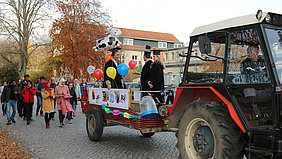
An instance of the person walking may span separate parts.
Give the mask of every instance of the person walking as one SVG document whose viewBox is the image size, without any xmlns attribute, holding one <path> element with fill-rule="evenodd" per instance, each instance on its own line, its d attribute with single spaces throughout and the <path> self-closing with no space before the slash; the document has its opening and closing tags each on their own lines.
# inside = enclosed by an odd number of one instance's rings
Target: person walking
<svg viewBox="0 0 282 159">
<path fill-rule="evenodd" d="M 2 102 L 1 97 L 3 93 L 4 87 L 7 86 L 7 82 L 5 80 L 4 82 L 3 80 L 2 85 L 0 88 L 0 99 Z M 6 114 L 6 107 L 7 109 L 6 104 L 3 100 L 3 104 L 1 104 L 2 106 L 2 108 L 3 116 L 7 115 Z M 0 103 L 2 103 L 1 101 Z"/>
<path fill-rule="evenodd" d="M 77 103 L 79 99 L 80 101 L 81 95 L 81 90 L 78 79 L 75 79 L 74 82 L 74 88 L 76 93 L 77 99 Z"/>
<path fill-rule="evenodd" d="M 63 121 L 65 117 L 65 113 L 66 114 L 70 111 L 71 111 L 75 114 L 73 109 L 68 99 L 72 97 L 69 92 L 68 86 L 65 85 L 65 80 L 62 78 L 59 83 L 59 84 L 55 89 L 55 95 L 57 99 L 57 107 L 59 114 L 60 127 L 63 127 L 64 124 Z"/>
<path fill-rule="evenodd" d="M 41 90 L 42 100 L 42 110 L 45 114 L 45 118 L 46 128 L 49 128 L 50 124 L 50 122 L 51 118 L 53 118 L 55 112 L 54 103 L 53 99 L 55 98 L 54 89 L 50 88 L 50 83 L 49 81 L 45 81 L 44 84 L 44 89 Z"/>
<path fill-rule="evenodd" d="M 44 85 L 43 85 L 45 81 L 45 77 L 43 75 L 40 79 L 40 82 L 36 85 L 36 89 L 37 103 L 36 116 L 38 116 L 38 112 L 40 111 L 40 115 L 43 116 L 44 116 L 43 113 L 41 106 L 42 108 L 42 98 L 41 91 L 44 87 Z"/>
<path fill-rule="evenodd" d="M 34 100 L 34 95 L 36 94 L 36 90 L 35 87 L 32 86 L 32 82 L 28 80 L 27 82 L 27 86 L 23 89 L 22 93 L 23 101 L 24 112 L 25 118 L 27 122 L 27 125 L 29 125 L 31 120 L 33 110 Z"/>
<path fill-rule="evenodd" d="M 29 73 L 28 75 L 27 73 L 25 76 L 24 74 L 24 79 L 20 82 L 19 87 L 19 92 L 20 90 L 19 95 L 18 104 L 19 108 L 18 106 L 18 111 L 19 115 L 22 119 L 23 116 L 25 120 L 26 119 L 25 116 L 24 111 L 25 113 L 24 106 L 23 100 L 24 100 L 22 96 L 23 89 L 27 86 L 27 82 L 29 81 L 30 77 Z"/>
<path fill-rule="evenodd" d="M 18 87 L 15 80 L 11 80 L 9 84 L 9 85 L 4 87 L 3 93 L 1 97 L 1 104 L 3 105 L 5 101 L 7 104 L 7 121 L 8 121 L 6 125 L 10 125 L 12 123 L 10 122 L 16 123 L 15 119 L 14 118 L 16 113 L 17 99 L 17 95 L 19 92 Z M 11 106 L 13 110 L 12 115 L 10 114 L 11 110 Z"/>
<path fill-rule="evenodd" d="M 81 85 L 80 83 L 81 93 L 81 104 L 82 112 L 84 112 L 84 106 L 86 103 L 87 100 L 88 102 L 88 84 L 86 83 L 86 79 L 83 79 Z"/>
<path fill-rule="evenodd" d="M 54 91 L 55 92 L 56 85 L 57 87 L 56 81 L 54 77 L 53 76 L 50 80 L 51 85 L 50 86 Z M 54 107 L 56 111 L 56 105 L 57 101 L 56 103 L 56 98 L 53 99 L 54 103 Z M 54 119 L 56 112 L 55 110 L 54 116 L 50 119 L 55 120 L 55 117 Z"/>
<path fill-rule="evenodd" d="M 70 94 L 70 95 L 73 97 L 69 99 L 70 103 L 71 104 L 74 111 L 74 112 L 76 111 L 77 103 L 77 98 L 75 90 L 73 87 L 73 84 L 71 83 L 70 82 L 68 86 Z M 72 111 L 68 112 L 67 116 L 69 123 L 70 125 L 71 123 L 71 121 L 69 120 L 73 119 L 72 117 L 72 112 L 70 112 Z M 74 114 L 73 114 L 74 117 L 76 115 Z"/>
</svg>

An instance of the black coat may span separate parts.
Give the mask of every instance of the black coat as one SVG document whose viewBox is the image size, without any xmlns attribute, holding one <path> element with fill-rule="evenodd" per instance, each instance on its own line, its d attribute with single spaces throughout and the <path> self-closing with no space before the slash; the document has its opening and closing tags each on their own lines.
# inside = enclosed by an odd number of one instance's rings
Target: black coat
<svg viewBox="0 0 282 159">
<path fill-rule="evenodd" d="M 72 104 L 74 102 L 76 106 L 77 104 L 77 98 L 76 93 L 73 87 L 72 89 L 71 87 L 70 94 L 72 97 L 71 99 L 70 97 L 70 103 Z"/>
<path fill-rule="evenodd" d="M 151 89 L 148 84 L 149 83 L 147 82 L 152 80 L 152 73 L 151 68 L 152 60 L 148 60 L 144 65 L 142 69 L 141 76 L 141 86 L 143 91 L 147 91 L 151 90 Z"/>
<path fill-rule="evenodd" d="M 111 88 L 123 89 L 122 88 L 122 77 L 117 71 L 117 67 L 113 60 L 109 60 L 105 65 L 104 74 L 104 88 L 106 88 L 106 83 L 105 81 L 109 80 L 111 83 Z M 113 67 L 115 68 L 117 73 L 116 72 L 116 76 L 114 80 L 107 75 L 106 72 L 107 68 L 110 68 L 108 67 Z"/>
<path fill-rule="evenodd" d="M 164 68 L 160 61 L 157 61 L 153 63 L 152 64 L 151 70 L 152 74 L 152 80 L 150 82 L 153 86 L 152 90 L 155 91 L 164 90 L 164 75 L 163 70 Z"/>
</svg>

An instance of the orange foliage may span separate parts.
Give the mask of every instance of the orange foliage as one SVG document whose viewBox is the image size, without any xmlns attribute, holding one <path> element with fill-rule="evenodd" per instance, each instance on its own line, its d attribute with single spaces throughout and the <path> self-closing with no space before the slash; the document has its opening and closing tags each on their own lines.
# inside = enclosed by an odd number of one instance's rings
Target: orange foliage
<svg viewBox="0 0 282 159">
<path fill-rule="evenodd" d="M 55 2 L 63 16 L 59 19 L 54 21 L 51 31 L 52 40 L 55 45 L 57 51 L 58 51 L 62 61 L 62 65 L 61 68 L 57 69 L 58 74 L 72 74 L 76 78 L 84 77 L 89 78 L 89 74 L 87 72 L 87 66 L 92 65 L 96 68 L 103 68 L 104 63 L 105 52 L 94 52 L 93 48 L 96 40 L 105 37 L 105 26 L 108 22 L 109 16 L 105 13 L 100 10 L 101 6 L 99 1 L 95 0 L 69 0 L 65 1 L 59 0 Z"/>
</svg>

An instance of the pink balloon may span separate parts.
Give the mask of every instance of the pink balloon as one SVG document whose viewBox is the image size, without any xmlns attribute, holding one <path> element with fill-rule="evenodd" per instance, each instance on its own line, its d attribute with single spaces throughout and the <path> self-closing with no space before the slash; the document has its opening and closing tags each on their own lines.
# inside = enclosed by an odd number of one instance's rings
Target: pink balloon
<svg viewBox="0 0 282 159">
<path fill-rule="evenodd" d="M 129 63 L 129 67 L 132 69 L 136 66 L 136 62 L 133 60 L 132 59 Z"/>
<path fill-rule="evenodd" d="M 94 77 L 98 80 L 100 80 L 103 76 L 103 71 L 100 69 L 96 69 L 94 73 Z"/>
</svg>

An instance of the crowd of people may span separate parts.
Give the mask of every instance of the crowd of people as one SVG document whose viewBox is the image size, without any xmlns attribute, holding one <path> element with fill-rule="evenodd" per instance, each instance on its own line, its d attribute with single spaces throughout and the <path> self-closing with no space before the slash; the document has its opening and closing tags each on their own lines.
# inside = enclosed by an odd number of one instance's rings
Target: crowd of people
<svg viewBox="0 0 282 159">
<path fill-rule="evenodd" d="M 11 125 L 12 123 L 16 123 L 15 116 L 17 111 L 19 116 L 19 117 L 26 121 L 26 124 L 29 125 L 33 120 L 33 108 L 36 96 L 36 110 L 35 115 L 44 117 L 46 126 L 46 128 L 50 128 L 50 121 L 55 119 L 55 114 L 58 113 L 59 123 L 60 121 L 60 127 L 64 127 L 64 119 L 66 118 L 68 124 L 72 124 L 71 120 L 76 116 L 76 112 L 78 104 L 78 101 L 81 101 L 81 107 L 84 112 L 84 106 L 88 98 L 88 84 L 86 83 L 86 79 L 82 79 L 82 83 L 80 85 L 78 79 L 73 79 L 73 76 L 69 76 L 65 79 L 61 78 L 57 84 L 56 80 L 53 76 L 50 80 L 46 80 L 44 76 L 41 77 L 37 83 L 33 85 L 32 80 L 31 82 L 30 77 L 27 73 L 22 80 L 21 78 L 18 83 L 14 80 L 2 82 L 2 86 L 0 88 L 1 103 L 2 107 L 3 116 L 6 116 L 7 120 L 7 125 Z"/>
</svg>

